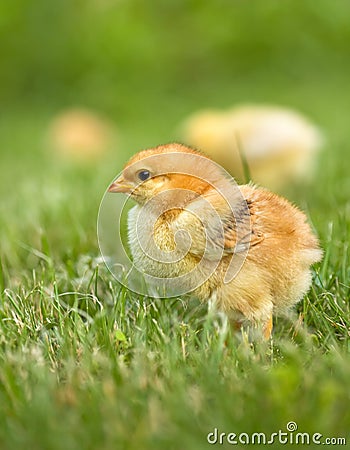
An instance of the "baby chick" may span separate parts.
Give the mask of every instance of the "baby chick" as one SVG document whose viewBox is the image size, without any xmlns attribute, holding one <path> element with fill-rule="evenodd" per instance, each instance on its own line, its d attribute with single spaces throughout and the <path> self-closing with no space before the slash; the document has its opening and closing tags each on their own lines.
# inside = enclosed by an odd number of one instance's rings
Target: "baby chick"
<svg viewBox="0 0 350 450">
<path fill-rule="evenodd" d="M 182 126 L 182 138 L 191 145 L 202 149 L 240 181 L 245 181 L 241 153 L 245 156 L 249 168 L 251 177 L 253 181 L 273 190 L 280 190 L 294 182 L 308 181 L 312 177 L 318 151 L 322 143 L 322 137 L 319 129 L 305 117 L 296 111 L 276 106 L 264 105 L 240 105 L 227 110 L 207 110 L 199 111 L 188 118 Z"/>
<path fill-rule="evenodd" d="M 71 108 L 61 112 L 52 119 L 48 131 L 48 147 L 52 149 L 56 156 L 71 163 L 83 166 L 96 163 L 100 159 L 105 156 L 108 151 L 115 143 L 115 128 L 112 123 L 92 110 L 77 108 Z"/>
<path fill-rule="evenodd" d="M 309 289 L 311 281 L 310 266 L 321 259 L 322 254 L 316 237 L 307 223 L 304 213 L 284 199 L 264 189 L 251 185 L 237 186 L 224 170 L 209 158 L 190 148 L 174 143 L 138 152 L 127 164 L 121 175 L 109 186 L 109 192 L 124 192 L 137 202 L 129 212 L 128 223 L 128 237 L 134 264 L 144 273 L 169 282 L 196 296 L 202 301 L 211 303 L 237 324 L 247 320 L 262 325 L 264 337 L 268 338 L 272 330 L 272 314 L 287 308 L 298 302 Z"/>
</svg>

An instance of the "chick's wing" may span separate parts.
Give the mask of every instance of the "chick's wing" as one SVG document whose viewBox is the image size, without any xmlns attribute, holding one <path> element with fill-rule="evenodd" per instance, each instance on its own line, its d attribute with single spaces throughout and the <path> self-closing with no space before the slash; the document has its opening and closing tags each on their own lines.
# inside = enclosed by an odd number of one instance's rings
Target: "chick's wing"
<svg viewBox="0 0 350 450">
<path fill-rule="evenodd" d="M 185 233 L 190 240 L 189 253 L 211 260 L 218 260 L 225 256 L 235 253 L 240 253 L 248 250 L 251 246 L 255 246 L 263 240 L 262 233 L 255 232 L 252 228 L 252 222 L 248 205 L 242 197 L 240 198 L 230 206 L 229 201 L 219 192 L 213 190 L 191 202 L 186 209 L 181 212 L 177 219 L 173 222 L 172 226 L 175 236 L 177 232 Z M 180 248 L 184 241 L 180 234 L 177 242 Z"/>
</svg>

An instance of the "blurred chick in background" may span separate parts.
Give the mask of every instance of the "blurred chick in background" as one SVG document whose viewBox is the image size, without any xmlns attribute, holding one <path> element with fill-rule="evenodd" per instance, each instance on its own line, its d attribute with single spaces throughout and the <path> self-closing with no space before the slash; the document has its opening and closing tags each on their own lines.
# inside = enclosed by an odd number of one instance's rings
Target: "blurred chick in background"
<svg viewBox="0 0 350 450">
<path fill-rule="evenodd" d="M 292 110 L 275 106 L 261 105 L 241 105 L 226 111 L 214 110 L 205 110 L 199 111 L 188 118 L 181 127 L 181 139 L 188 144 L 205 152 L 228 171 L 240 182 L 246 182 L 241 152 L 248 165 L 251 178 L 254 182 L 273 190 L 282 190 L 290 184 L 296 182 L 309 181 L 312 177 L 314 170 L 318 152 L 322 144 L 322 138 L 319 129 L 299 113 Z"/>
<path fill-rule="evenodd" d="M 102 159 L 111 148 L 115 146 L 116 136 L 116 132 L 115 128 L 110 121 L 102 117 L 95 112 L 87 109 L 79 108 L 72 108 L 62 111 L 54 117 L 49 125 L 48 136 L 48 146 L 55 156 L 60 159 L 76 165 L 92 165 L 97 161 Z"/>
<path fill-rule="evenodd" d="M 270 336 L 272 328 L 272 313 L 288 308 L 300 300 L 310 287 L 311 281 L 310 265 L 320 260 L 322 255 L 317 239 L 307 222 L 305 214 L 284 199 L 264 189 L 250 185 L 236 186 L 223 170 L 210 159 L 191 149 L 179 144 L 169 144 L 140 152 L 129 161 L 121 175 L 109 188 L 109 192 L 121 192 L 130 195 L 138 204 L 129 211 L 128 231 L 130 247 L 134 262 L 142 271 L 163 279 L 172 278 L 183 284 L 181 276 L 187 272 L 193 277 L 199 264 L 203 264 L 201 273 L 214 264 L 214 270 L 192 291 L 201 301 L 211 302 L 238 324 L 247 319 L 253 323 L 261 323 L 266 339 Z M 173 252 L 175 257 L 172 263 L 159 261 L 144 250 L 152 239 L 154 247 L 168 254 Z M 245 252 L 243 262 L 235 276 L 227 282 L 226 275 L 232 259 Z M 190 237 L 191 244 L 181 259 L 176 253 L 183 243 L 179 231 L 185 231 Z M 234 204 L 230 206 L 221 193 L 234 190 Z M 247 217 L 249 226 L 239 238 L 240 228 Z M 147 235 L 141 235 L 140 230 L 148 223 L 152 224 Z M 144 206 L 153 201 L 155 210 Z M 193 176 L 193 166 L 201 177 Z M 141 225 L 136 225 L 139 216 Z M 219 227 L 215 217 L 219 217 Z M 213 187 L 213 183 L 221 189 Z"/>
</svg>

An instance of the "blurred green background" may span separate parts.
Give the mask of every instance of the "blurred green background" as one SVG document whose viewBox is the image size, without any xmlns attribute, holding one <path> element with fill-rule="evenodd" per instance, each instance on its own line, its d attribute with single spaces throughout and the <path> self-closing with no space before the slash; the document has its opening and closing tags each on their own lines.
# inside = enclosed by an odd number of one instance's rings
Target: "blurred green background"
<svg viewBox="0 0 350 450">
<path fill-rule="evenodd" d="M 258 431 L 259 426 L 274 432 L 291 419 L 316 431 L 340 435 L 349 429 L 349 294 L 350 179 L 348 173 L 350 150 L 350 3 L 343 0 L 187 0 L 146 2 L 139 0 L 14 0 L 0 2 L 0 196 L 0 282 L 1 292 L 0 315 L 0 448 L 59 448 L 64 435 L 65 448 L 204 448 L 205 433 L 213 429 L 217 416 L 224 431 Z M 322 128 L 326 141 L 313 185 L 287 194 L 308 213 L 320 237 L 326 255 L 311 292 L 299 306 L 299 312 L 312 336 L 299 345 L 292 325 L 277 325 L 271 356 L 239 347 L 236 341 L 224 347 L 224 339 L 213 325 L 200 334 L 203 317 L 169 304 L 143 303 L 118 291 L 115 281 L 93 265 L 94 258 L 99 256 L 96 233 L 97 211 L 103 194 L 110 181 L 121 169 L 127 157 L 140 149 L 177 139 L 178 124 L 191 112 L 204 107 L 225 108 L 241 102 L 275 103 L 299 110 Z M 54 157 L 46 139 L 52 118 L 62 110 L 76 106 L 88 108 L 114 123 L 119 137 L 110 152 L 91 165 L 68 164 Z M 86 321 L 87 313 L 63 307 L 59 299 L 73 291 L 98 314 Z"/>
<path fill-rule="evenodd" d="M 195 0 L 183 1 L 155 1 L 147 3 L 140 0 L 34 1 L 15 0 L 0 3 L 0 46 L 1 56 L 0 88 L 2 115 L 14 110 L 27 110 L 42 113 L 77 104 L 103 111 L 124 128 L 126 143 L 142 142 L 143 146 L 171 138 L 174 124 L 186 114 L 194 109 L 207 106 L 227 106 L 240 101 L 274 102 L 291 105 L 309 114 L 325 126 L 331 116 L 332 123 L 341 120 L 347 103 L 350 29 L 348 25 L 349 5 L 341 0 L 286 0 L 282 2 L 277 0 L 259 1 L 220 0 L 213 2 Z M 143 137 L 135 138 L 141 131 Z"/>
</svg>

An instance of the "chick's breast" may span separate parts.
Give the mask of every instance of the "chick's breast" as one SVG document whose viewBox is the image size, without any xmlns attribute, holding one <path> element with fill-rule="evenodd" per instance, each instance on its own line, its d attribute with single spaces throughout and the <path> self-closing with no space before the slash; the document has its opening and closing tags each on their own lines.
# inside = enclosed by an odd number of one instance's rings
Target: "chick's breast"
<svg viewBox="0 0 350 450">
<path fill-rule="evenodd" d="M 156 217 L 146 214 L 144 209 L 141 206 L 137 205 L 129 211 L 128 218 L 128 240 L 134 264 L 140 271 L 155 277 L 164 278 L 175 278 L 192 271 L 198 265 L 198 258 L 189 252 L 190 243 L 189 236 L 187 236 L 188 245 L 186 245 L 186 236 L 177 234 L 178 230 L 174 230 L 172 226 L 173 220 L 173 215 Z"/>
</svg>

